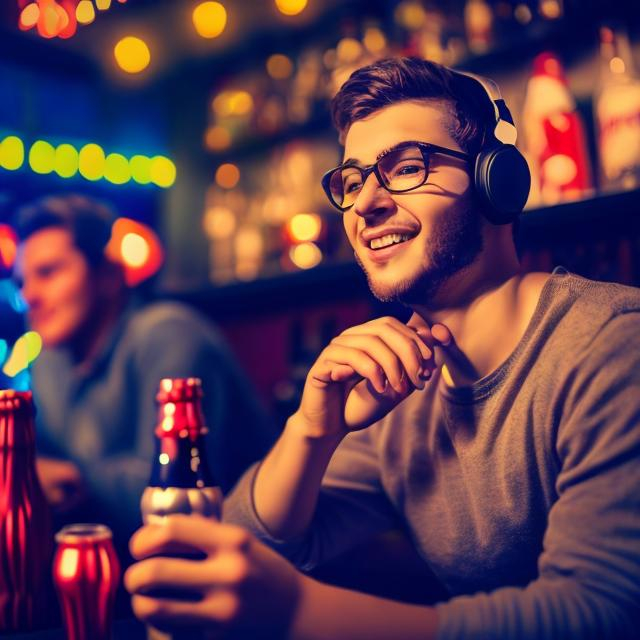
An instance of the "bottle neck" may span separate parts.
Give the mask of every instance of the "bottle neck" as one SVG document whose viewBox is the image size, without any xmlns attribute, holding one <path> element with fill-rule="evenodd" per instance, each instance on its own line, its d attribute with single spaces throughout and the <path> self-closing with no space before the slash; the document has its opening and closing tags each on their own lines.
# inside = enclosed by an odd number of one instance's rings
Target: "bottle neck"
<svg viewBox="0 0 640 640">
<path fill-rule="evenodd" d="M 34 411 L 30 392 L 17 392 L 2 390 L 0 394 L 0 449 L 4 451 L 14 449 L 21 449 L 34 451 L 35 447 Z"/>
<path fill-rule="evenodd" d="M 156 439 L 156 450 L 153 462 L 149 486 L 165 488 L 173 487 L 180 488 L 200 488 L 216 486 L 207 461 L 206 444 L 203 435 L 199 435 L 194 439 L 187 437 L 164 436 Z"/>
</svg>

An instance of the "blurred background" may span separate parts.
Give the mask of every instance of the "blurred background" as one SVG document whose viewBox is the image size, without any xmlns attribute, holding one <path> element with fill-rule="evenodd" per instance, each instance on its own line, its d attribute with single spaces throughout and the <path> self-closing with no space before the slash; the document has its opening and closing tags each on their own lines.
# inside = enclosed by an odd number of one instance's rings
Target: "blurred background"
<svg viewBox="0 0 640 640">
<path fill-rule="evenodd" d="M 340 217 L 330 208 L 321 191 L 320 176 L 340 160 L 340 150 L 329 118 L 328 101 L 352 70 L 380 57 L 413 54 L 496 79 L 519 127 L 518 144 L 530 162 L 534 179 L 518 242 L 525 269 L 549 270 L 559 264 L 588 277 L 640 285 L 640 5 L 637 0 L 224 0 L 4 0 L 0 5 L 0 294 L 0 361 L 3 375 L 15 388 L 26 384 L 26 366 L 39 354 L 38 336 L 28 332 L 22 320 L 23 304 L 10 277 L 17 243 L 10 222 L 16 206 L 43 194 L 79 192 L 110 201 L 122 216 L 115 239 L 131 285 L 145 288 L 154 297 L 176 298 L 195 306 L 219 324 L 264 400 L 281 420 L 294 408 L 308 366 L 323 345 L 343 328 L 382 313 L 404 313 L 373 301 L 343 235 Z"/>
</svg>

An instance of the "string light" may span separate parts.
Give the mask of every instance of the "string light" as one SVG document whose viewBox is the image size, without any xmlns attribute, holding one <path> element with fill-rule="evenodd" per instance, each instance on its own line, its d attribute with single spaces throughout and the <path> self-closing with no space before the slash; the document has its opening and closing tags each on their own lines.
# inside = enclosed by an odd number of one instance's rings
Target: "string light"
<svg viewBox="0 0 640 640">
<path fill-rule="evenodd" d="M 134 36 L 128 36 L 121 39 L 114 47 L 114 55 L 117 63 L 121 69 L 128 73 L 134 74 L 142 71 L 149 65 L 151 58 L 149 47 L 143 40 Z"/>
<path fill-rule="evenodd" d="M 61 178 L 72 178 L 78 174 L 88 180 L 95 181 L 103 179 L 117 185 L 122 185 L 132 181 L 142 185 L 151 183 L 162 188 L 169 188 L 175 181 L 177 173 L 175 164 L 166 156 L 158 155 L 152 158 L 138 154 L 128 158 L 119 153 L 110 153 L 106 155 L 104 150 L 100 145 L 93 143 L 86 144 L 80 150 L 68 143 L 63 143 L 56 146 L 45 140 L 36 140 L 28 150 L 28 167 L 36 174 L 48 174 L 54 172 Z M 12 171 L 18 170 L 24 165 L 25 155 L 25 145 L 22 139 L 17 136 L 9 135 L 0 141 L 0 168 Z"/>
<path fill-rule="evenodd" d="M 0 145 L 0 167 L 1 167 L 7 170 L 17 170 L 23 165 L 25 152 L 24 149 L 24 144 L 22 140 L 16 136 L 7 136 Z"/>
<path fill-rule="evenodd" d="M 275 0 L 276 8 L 283 14 L 289 16 L 294 16 L 300 14 L 304 10 L 307 5 L 307 0 Z"/>
<path fill-rule="evenodd" d="M 203 38 L 212 39 L 217 37 L 224 31 L 227 20 L 227 13 L 225 8 L 221 3 L 212 1 L 203 2 L 195 7 L 192 14 L 193 23 L 197 33 Z"/>
</svg>

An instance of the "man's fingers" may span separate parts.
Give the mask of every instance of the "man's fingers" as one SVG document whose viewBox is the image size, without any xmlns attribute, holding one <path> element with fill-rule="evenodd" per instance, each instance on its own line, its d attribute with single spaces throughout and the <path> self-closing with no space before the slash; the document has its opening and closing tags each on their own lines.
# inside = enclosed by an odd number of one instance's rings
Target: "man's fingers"
<svg viewBox="0 0 640 640">
<path fill-rule="evenodd" d="M 168 552 L 182 545 L 208 552 L 223 547 L 245 548 L 249 545 L 251 538 L 250 534 L 239 527 L 232 525 L 224 524 L 196 515 L 188 515 L 177 514 L 168 516 L 162 524 L 152 524 L 141 528 L 133 536 L 130 541 L 130 550 L 134 558 L 139 559 Z"/>
<path fill-rule="evenodd" d="M 366 353 L 355 348 L 345 347 L 333 343 L 325 349 L 319 359 L 310 371 L 311 378 L 324 383 L 339 381 L 338 374 L 342 377 L 347 371 L 346 367 L 350 367 L 359 377 L 368 379 L 379 393 L 383 393 L 386 386 L 386 374 L 380 365 Z"/>
<path fill-rule="evenodd" d="M 155 598 L 138 594 L 133 596 L 131 602 L 134 613 L 138 619 L 161 630 L 170 630 L 179 627 L 207 627 L 215 629 L 218 625 L 231 623 L 238 617 L 241 607 L 240 598 L 235 594 L 224 590 L 220 590 L 209 594 L 206 598 L 198 602 L 191 602 L 161 598 Z"/>
<path fill-rule="evenodd" d="M 414 344 L 416 349 L 420 352 L 422 358 L 426 360 L 430 359 L 433 355 L 428 345 L 422 339 L 417 336 L 415 331 L 409 326 L 392 317 L 383 317 L 358 326 L 352 327 L 344 331 L 342 335 L 356 335 L 366 333 L 384 337 L 395 334 L 402 336 Z"/>
<path fill-rule="evenodd" d="M 130 567 L 125 574 L 124 579 L 125 586 L 130 593 L 144 593 L 151 590 L 172 588 L 197 591 L 210 589 L 212 587 L 241 585 L 249 578 L 250 572 L 249 562 L 244 554 L 236 551 L 223 551 L 215 554 L 205 560 L 192 560 L 180 558 L 154 557 L 141 561 Z"/>
<path fill-rule="evenodd" d="M 388 344 L 380 337 L 375 335 L 352 335 L 348 336 L 337 336 L 331 343 L 340 347 L 356 349 L 366 354 L 376 362 L 383 370 L 387 379 L 391 385 L 397 392 L 401 393 L 405 391 L 404 383 L 406 379 L 410 374 L 400 356 L 400 355 L 390 348 Z M 412 372 L 413 378 L 417 372 Z M 417 371 L 418 365 L 415 366 Z"/>
</svg>

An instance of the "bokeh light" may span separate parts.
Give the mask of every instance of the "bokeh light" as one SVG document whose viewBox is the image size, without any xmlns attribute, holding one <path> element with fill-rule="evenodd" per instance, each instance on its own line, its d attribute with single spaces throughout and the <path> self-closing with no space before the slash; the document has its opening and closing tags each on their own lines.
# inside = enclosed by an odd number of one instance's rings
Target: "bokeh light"
<svg viewBox="0 0 640 640">
<path fill-rule="evenodd" d="M 20 13 L 19 22 L 19 28 L 22 30 L 27 30 L 33 28 L 37 23 L 40 16 L 40 8 L 36 2 L 32 2 L 24 7 Z"/>
<path fill-rule="evenodd" d="M 160 268 L 164 260 L 164 251 L 156 234 L 146 225 L 128 218 L 121 217 L 116 220 L 112 228 L 111 237 L 106 249 L 106 254 L 112 261 L 120 263 L 124 269 L 127 286 L 136 286 L 156 273 Z"/>
<path fill-rule="evenodd" d="M 121 69 L 128 73 L 134 74 L 142 71 L 149 65 L 151 58 L 149 47 L 142 39 L 132 36 L 127 36 L 119 41 L 114 48 L 114 55 L 117 63 Z"/>
<path fill-rule="evenodd" d="M 77 150 L 72 145 L 65 143 L 58 145 L 55 151 L 54 170 L 60 177 L 69 178 L 77 174 L 79 167 L 79 155 Z"/>
<path fill-rule="evenodd" d="M 95 11 L 93 3 L 89 0 L 81 0 L 78 4 L 76 8 L 76 19 L 80 24 L 85 25 L 92 23 L 95 19 Z"/>
<path fill-rule="evenodd" d="M 173 162 L 168 158 L 159 155 L 152 158 L 150 164 L 149 174 L 152 182 L 161 187 L 168 188 L 174 184 L 176 177 L 176 168 Z"/>
<path fill-rule="evenodd" d="M 214 206 L 206 210 L 203 221 L 203 226 L 205 231 L 209 237 L 220 240 L 231 237 L 235 231 L 237 226 L 236 216 L 232 210 L 226 207 L 218 206 Z"/>
<path fill-rule="evenodd" d="M 45 174 L 51 173 L 54 169 L 55 163 L 55 149 L 49 142 L 42 140 L 38 140 L 33 143 L 29 152 L 29 164 L 34 173 Z"/>
<path fill-rule="evenodd" d="M 151 167 L 151 159 L 142 155 L 134 155 L 129 162 L 132 179 L 139 184 L 147 184 L 151 182 L 151 175 L 150 171 Z"/>
<path fill-rule="evenodd" d="M 6 136 L 0 145 L 0 166 L 7 170 L 17 170 L 23 165 L 25 153 L 24 144 L 22 140 L 16 136 Z"/>
<path fill-rule="evenodd" d="M 297 15 L 303 11 L 307 7 L 308 0 L 275 0 L 276 7 L 281 13 L 288 16 L 292 16 Z"/>
<path fill-rule="evenodd" d="M 137 268 L 141 267 L 148 259 L 150 252 L 149 244 L 142 236 L 136 233 L 130 232 L 123 237 L 121 244 L 122 257 L 126 265 Z"/>
<path fill-rule="evenodd" d="M 231 163 L 224 163 L 217 168 L 215 175 L 215 182 L 221 187 L 227 189 L 233 189 L 239 181 L 240 177 L 240 171 L 238 167 Z"/>
<path fill-rule="evenodd" d="M 221 3 L 213 1 L 206 1 L 196 6 L 192 14 L 192 18 L 194 26 L 197 32 L 201 37 L 210 39 L 218 37 L 224 31 L 227 21 L 227 13 L 225 8 Z"/>
<path fill-rule="evenodd" d="M 205 146 L 212 151 L 221 151 L 227 149 L 231 144 L 232 139 L 229 130 L 219 125 L 215 125 L 208 128 L 205 135 Z"/>
<path fill-rule="evenodd" d="M 267 59 L 266 66 L 267 71 L 270 76 L 275 79 L 285 79 L 291 76 L 293 72 L 293 64 L 290 58 L 282 54 L 273 54 Z"/>
<path fill-rule="evenodd" d="M 92 181 L 96 181 L 100 179 L 104 176 L 105 164 L 105 157 L 104 150 L 98 145 L 94 143 L 85 144 L 80 150 L 79 155 L 79 173 L 86 179 Z"/>
<path fill-rule="evenodd" d="M 322 259 L 322 253 L 318 246 L 311 242 L 304 242 L 291 247 L 289 252 L 289 256 L 294 265 L 301 269 L 309 269 L 318 265 Z"/>
<path fill-rule="evenodd" d="M 14 345 L 10 355 L 4 365 L 2 370 L 4 374 L 10 377 L 14 377 L 23 370 L 27 368 L 37 357 L 41 351 L 42 347 L 42 340 L 39 334 L 34 331 L 29 331 L 20 337 Z"/>
<path fill-rule="evenodd" d="M 124 156 L 118 153 L 110 153 L 105 160 L 105 168 L 104 175 L 105 179 L 115 184 L 123 184 L 127 182 L 131 179 L 131 172 L 129 162 Z"/>
<path fill-rule="evenodd" d="M 320 234 L 322 227 L 321 217 L 313 213 L 300 213 L 292 217 L 287 226 L 288 233 L 294 242 L 304 242 L 317 240 Z"/>
<path fill-rule="evenodd" d="M 109 9 L 111 5 L 111 0 L 95 0 L 95 2 L 96 6 L 99 10 L 104 11 Z"/>
<path fill-rule="evenodd" d="M 7 271 L 11 269 L 15 261 L 18 241 L 15 231 L 8 225 L 4 224 L 0 224 L 0 271 Z"/>
</svg>

